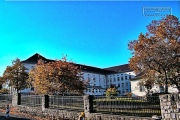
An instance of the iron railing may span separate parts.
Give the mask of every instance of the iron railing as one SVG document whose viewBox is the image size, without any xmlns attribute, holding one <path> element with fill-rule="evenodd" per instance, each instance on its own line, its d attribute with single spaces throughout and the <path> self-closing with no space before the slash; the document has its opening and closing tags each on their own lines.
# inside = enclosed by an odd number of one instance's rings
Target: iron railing
<svg viewBox="0 0 180 120">
<path fill-rule="evenodd" d="M 94 97 L 93 102 L 93 111 L 97 113 L 103 113 L 119 115 L 133 116 L 150 117 L 153 115 L 161 115 L 160 105 L 160 101 L 158 96 L 156 97 L 115 97 L 111 98 L 101 97 Z"/>
<path fill-rule="evenodd" d="M 42 106 L 42 96 L 40 95 L 21 95 L 21 105 L 23 105 L 33 107 L 37 107 Z"/>
<path fill-rule="evenodd" d="M 83 96 L 61 96 L 57 95 L 55 96 L 49 96 L 49 108 L 62 110 L 77 111 L 84 111 L 84 103 Z"/>
<path fill-rule="evenodd" d="M 0 94 L 0 101 L 12 101 L 12 95 L 10 94 Z"/>
</svg>

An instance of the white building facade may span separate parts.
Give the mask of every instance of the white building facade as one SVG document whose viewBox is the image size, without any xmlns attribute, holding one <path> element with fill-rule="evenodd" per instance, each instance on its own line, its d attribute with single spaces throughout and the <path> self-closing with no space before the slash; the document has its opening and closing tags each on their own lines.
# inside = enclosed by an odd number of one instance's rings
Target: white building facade
<svg viewBox="0 0 180 120">
<path fill-rule="evenodd" d="M 85 94 L 93 95 L 98 96 L 103 96 L 105 93 L 106 89 L 110 87 L 111 84 L 115 85 L 118 89 L 119 91 L 119 95 L 122 96 L 126 94 L 124 93 L 131 92 L 131 86 L 130 79 L 135 77 L 135 74 L 129 69 L 128 64 L 112 67 L 103 69 L 95 67 L 78 64 L 76 64 L 74 65 L 80 66 L 85 69 L 82 69 L 83 75 L 84 80 L 88 80 L 89 82 L 87 87 L 84 91 Z M 36 54 L 23 61 L 22 62 L 27 69 L 28 69 L 27 72 L 29 72 L 34 66 L 40 58 L 47 62 L 54 61 L 54 60 L 47 59 L 44 57 L 38 54 Z M 32 89 L 28 89 L 26 90 L 20 92 L 32 92 Z"/>
<path fill-rule="evenodd" d="M 142 80 L 143 82 L 143 78 L 141 76 L 138 76 L 134 77 L 134 78 L 130 80 L 131 84 L 131 89 L 132 95 L 133 97 L 138 96 L 145 96 L 148 92 L 146 88 L 145 87 L 145 86 L 139 84 Z M 152 93 L 161 93 L 165 92 L 165 86 L 160 86 L 159 84 L 155 84 L 151 87 L 153 88 L 149 91 Z M 169 85 L 168 88 L 168 92 L 171 93 L 178 93 L 178 90 L 175 85 Z"/>
</svg>

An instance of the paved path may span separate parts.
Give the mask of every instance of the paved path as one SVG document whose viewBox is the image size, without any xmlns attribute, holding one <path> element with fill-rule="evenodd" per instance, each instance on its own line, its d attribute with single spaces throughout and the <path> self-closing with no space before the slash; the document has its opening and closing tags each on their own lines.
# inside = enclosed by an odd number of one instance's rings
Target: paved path
<svg viewBox="0 0 180 120">
<path fill-rule="evenodd" d="M 6 119 L 5 117 L 5 113 L 0 112 L 0 120 L 31 120 L 33 119 L 29 119 L 19 115 L 14 115 L 10 114 L 10 118 Z"/>
</svg>

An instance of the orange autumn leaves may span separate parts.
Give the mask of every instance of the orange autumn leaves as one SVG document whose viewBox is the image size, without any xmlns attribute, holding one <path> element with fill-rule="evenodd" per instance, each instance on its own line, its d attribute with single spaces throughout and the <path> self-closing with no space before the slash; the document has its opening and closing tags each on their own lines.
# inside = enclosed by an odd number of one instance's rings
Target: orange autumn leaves
<svg viewBox="0 0 180 120">
<path fill-rule="evenodd" d="M 6 68 L 4 72 L 2 77 L 0 77 L 0 84 L 4 83 L 5 82 L 10 86 L 14 87 L 17 91 L 19 91 L 28 87 L 28 81 L 27 83 L 28 73 L 25 71 L 27 70 L 24 66 L 22 62 L 21 63 L 20 59 L 16 58 L 18 59 L 16 59 L 12 61 L 12 65 L 6 67 Z"/>
<path fill-rule="evenodd" d="M 81 69 L 77 66 L 71 62 L 67 62 L 66 57 L 62 57 L 64 58 L 62 60 L 58 60 L 54 62 L 52 62 L 46 63 L 46 62 L 40 59 L 38 62 L 38 63 L 29 73 L 29 83 L 30 81 L 33 87 L 34 85 L 35 91 L 36 93 L 41 94 L 51 94 L 69 92 L 74 92 L 79 94 L 83 94 L 83 90 L 85 89 L 85 85 L 83 81 Z"/>
<path fill-rule="evenodd" d="M 167 15 L 166 17 L 161 19 L 162 20 L 154 20 L 147 26 L 148 32 L 145 33 L 147 34 L 140 34 L 138 40 L 130 41 L 128 45 L 129 48 L 132 52 L 133 57 L 131 58 L 129 62 L 130 64 L 130 68 L 136 72 L 137 73 L 144 73 L 145 76 L 149 78 L 149 76 L 151 76 L 150 80 L 153 80 L 157 78 L 152 78 L 152 72 L 153 70 L 154 77 L 163 76 L 164 76 L 164 79 L 162 79 L 162 84 L 166 78 L 170 77 L 173 79 L 168 79 L 168 83 L 171 84 L 175 84 L 178 86 L 179 81 L 176 81 L 175 78 L 172 78 L 175 74 L 179 72 L 180 62 L 180 58 L 175 56 L 179 54 L 180 54 L 180 23 L 178 18 L 172 15 Z"/>
</svg>

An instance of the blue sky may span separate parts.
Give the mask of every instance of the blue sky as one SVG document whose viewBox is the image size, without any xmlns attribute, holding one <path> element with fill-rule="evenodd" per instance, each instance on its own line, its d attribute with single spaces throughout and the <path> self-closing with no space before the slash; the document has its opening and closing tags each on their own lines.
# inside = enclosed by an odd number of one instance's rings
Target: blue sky
<svg viewBox="0 0 180 120">
<path fill-rule="evenodd" d="M 129 59 L 131 55 L 127 45 L 130 40 L 137 39 L 140 32 L 146 33 L 146 26 L 153 20 L 161 19 L 161 16 L 144 16 L 142 11 L 143 7 L 172 7 L 172 14 L 180 18 L 180 2 L 172 1 L 171 2 L 165 1 L 152 1 L 150 2 L 146 1 L 142 2 L 138 1 L 112 1 L 114 2 L 107 1 L 103 2 L 91 1 L 88 2 L 84 1 L 70 1 L 66 2 L 60 1 L 27 1 L 29 2 L 21 1 L 1 1 L 0 2 L 0 76 L 6 68 L 6 66 L 11 65 L 11 60 L 18 58 L 24 60 L 36 53 L 38 53 L 47 58 L 52 59 L 61 59 L 63 54 L 68 56 L 68 58 L 77 63 L 93 66 L 101 68 L 109 67 L 128 63 Z"/>
</svg>

